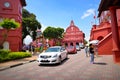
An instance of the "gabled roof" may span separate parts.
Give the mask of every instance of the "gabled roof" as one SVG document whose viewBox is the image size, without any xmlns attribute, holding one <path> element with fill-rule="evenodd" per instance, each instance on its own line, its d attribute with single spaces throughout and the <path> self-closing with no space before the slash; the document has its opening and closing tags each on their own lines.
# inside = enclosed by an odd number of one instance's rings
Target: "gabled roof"
<svg viewBox="0 0 120 80">
<path fill-rule="evenodd" d="M 116 6 L 120 7 L 120 0 L 101 0 L 98 10 L 99 12 L 98 16 L 99 18 L 103 10 L 104 11 L 109 10 L 109 7 L 112 6 Z"/>
<path fill-rule="evenodd" d="M 72 19 L 69 26 L 66 30 L 66 32 L 71 32 L 80 31 L 78 27 L 75 25 L 73 20 Z"/>
</svg>

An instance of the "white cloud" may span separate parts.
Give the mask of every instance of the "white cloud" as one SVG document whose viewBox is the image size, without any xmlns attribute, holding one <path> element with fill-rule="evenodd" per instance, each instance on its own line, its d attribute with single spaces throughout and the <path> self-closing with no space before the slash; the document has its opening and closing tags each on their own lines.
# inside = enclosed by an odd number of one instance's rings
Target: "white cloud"
<svg viewBox="0 0 120 80">
<path fill-rule="evenodd" d="M 91 15 L 95 15 L 95 9 L 88 9 L 83 15 L 82 17 L 81 15 L 81 19 L 83 19 Z"/>
</svg>

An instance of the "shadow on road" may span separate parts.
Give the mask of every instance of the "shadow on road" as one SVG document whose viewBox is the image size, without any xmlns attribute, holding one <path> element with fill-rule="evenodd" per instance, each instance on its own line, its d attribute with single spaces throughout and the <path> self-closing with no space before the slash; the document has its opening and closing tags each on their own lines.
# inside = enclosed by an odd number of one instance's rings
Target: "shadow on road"
<svg viewBox="0 0 120 80">
<path fill-rule="evenodd" d="M 94 64 L 101 65 L 107 65 L 107 63 L 99 62 L 94 62 Z"/>
</svg>

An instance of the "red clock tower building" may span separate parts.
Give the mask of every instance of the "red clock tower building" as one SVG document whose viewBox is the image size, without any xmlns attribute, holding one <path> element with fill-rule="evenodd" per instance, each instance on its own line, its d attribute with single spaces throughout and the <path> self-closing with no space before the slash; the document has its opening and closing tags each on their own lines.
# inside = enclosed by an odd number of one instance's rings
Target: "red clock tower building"
<svg viewBox="0 0 120 80">
<path fill-rule="evenodd" d="M 63 45 L 68 46 L 72 46 L 76 47 L 76 45 L 81 46 L 79 45 L 83 45 L 84 41 L 84 33 L 74 24 L 73 20 L 72 20 L 69 27 L 67 28 L 65 33 L 64 36 L 63 41 Z"/>
<path fill-rule="evenodd" d="M 0 44 L 2 44 L 3 48 L 6 49 L 10 49 L 12 51 L 20 51 L 22 46 L 22 7 L 25 6 L 26 6 L 26 4 L 25 0 L 0 0 L 0 21 L 2 21 L 4 17 L 5 18 L 13 19 L 21 24 L 20 28 L 16 29 L 11 29 L 8 34 L 7 40 L 3 42 L 3 36 L 5 29 L 4 30 L 1 26 L 0 29 Z"/>
</svg>

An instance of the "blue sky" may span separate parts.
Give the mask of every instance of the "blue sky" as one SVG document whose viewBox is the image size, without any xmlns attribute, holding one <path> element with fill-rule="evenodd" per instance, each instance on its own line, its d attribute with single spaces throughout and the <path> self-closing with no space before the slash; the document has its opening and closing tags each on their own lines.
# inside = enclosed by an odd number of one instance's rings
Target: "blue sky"
<svg viewBox="0 0 120 80">
<path fill-rule="evenodd" d="M 98 8 L 100 1 L 101 0 L 26 0 L 27 6 L 24 8 L 27 9 L 30 13 L 34 13 L 36 16 L 37 20 L 41 23 L 42 27 L 42 31 L 48 26 L 56 27 L 60 27 L 65 29 L 66 31 L 66 29 L 70 24 L 71 20 L 73 20 L 75 25 L 81 30 L 85 33 L 86 37 L 86 40 L 90 40 L 89 39 L 90 32 L 92 25 L 95 21 L 93 17 L 94 17 L 96 11 L 96 16 L 98 12 Z"/>
</svg>

